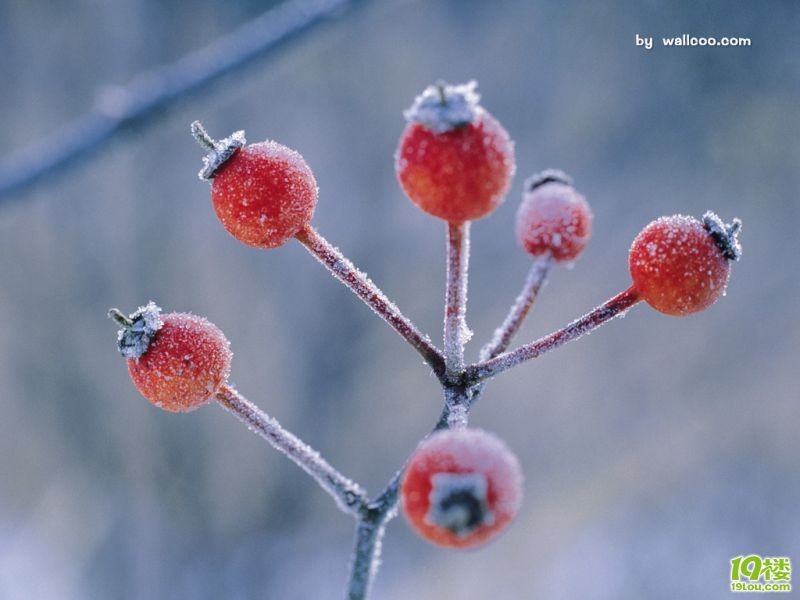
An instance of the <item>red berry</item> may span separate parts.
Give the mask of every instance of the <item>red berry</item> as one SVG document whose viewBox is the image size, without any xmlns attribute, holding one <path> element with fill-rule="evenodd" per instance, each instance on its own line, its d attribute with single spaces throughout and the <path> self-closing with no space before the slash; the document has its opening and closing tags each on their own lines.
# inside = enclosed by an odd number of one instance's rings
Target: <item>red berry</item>
<svg viewBox="0 0 800 600">
<path fill-rule="evenodd" d="M 634 240 L 629 252 L 629 266 L 634 286 L 645 301 L 658 311 L 669 315 L 682 316 L 706 309 L 723 294 L 730 275 L 730 260 L 738 260 L 741 253 L 741 248 L 736 237 L 742 223 L 736 218 L 731 225 L 726 225 L 713 213 L 707 212 L 702 223 L 693 217 L 678 215 L 659 218 L 645 227 Z"/>
<path fill-rule="evenodd" d="M 212 180 L 212 200 L 217 216 L 230 234 L 247 245 L 260 248 L 272 248 L 280 246 L 297 234 L 312 219 L 318 196 L 317 185 L 312 171 L 300 154 L 274 141 L 267 141 L 246 146 L 242 131 L 219 142 L 212 141 L 197 122 L 193 126 L 195 137 L 210 149 L 200 178 Z"/>
<path fill-rule="evenodd" d="M 512 520 L 520 506 L 522 493 L 522 473 L 517 459 L 502 440 L 482 430 L 461 429 L 440 431 L 421 443 L 410 459 L 401 485 L 401 497 L 404 513 L 410 523 L 421 536 L 432 543 L 443 547 L 464 548 L 478 546 L 499 534 Z"/>
<path fill-rule="evenodd" d="M 515 169 L 514 148 L 508 133 L 496 119 L 478 104 L 479 97 L 475 90 L 476 82 L 457 86 L 431 85 L 415 100 L 414 104 L 405 114 L 408 123 L 401 137 L 396 155 L 396 171 L 401 186 L 412 201 L 425 212 L 450 222 L 457 223 L 481 218 L 489 214 L 503 202 Z"/>
<path fill-rule="evenodd" d="M 528 253 L 537 256 L 549 253 L 555 261 L 572 261 L 581 253 L 591 237 L 593 215 L 589 205 L 583 196 L 574 189 L 570 178 L 561 171 L 548 170 L 529 179 L 525 185 L 526 190 L 516 216 L 516 234 L 519 242 Z"/>
<path fill-rule="evenodd" d="M 113 316 L 124 325 L 118 336 L 120 352 L 128 358 L 128 369 L 133 382 L 145 398 L 157 407 L 174 412 L 187 412 L 195 409 L 209 401 L 221 385 L 227 381 L 232 356 L 228 341 L 220 330 L 206 319 L 186 313 L 171 313 L 161 316 L 156 304 L 150 303 L 127 318 L 117 311 Z"/>
</svg>

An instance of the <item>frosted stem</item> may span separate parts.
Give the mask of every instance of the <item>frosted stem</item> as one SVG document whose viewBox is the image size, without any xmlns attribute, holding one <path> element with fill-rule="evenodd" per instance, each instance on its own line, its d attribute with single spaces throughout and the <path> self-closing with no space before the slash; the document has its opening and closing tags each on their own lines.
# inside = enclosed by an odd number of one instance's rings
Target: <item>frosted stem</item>
<svg viewBox="0 0 800 600">
<path fill-rule="evenodd" d="M 249 429 L 266 440 L 275 448 L 283 453 L 316 480 L 319 485 L 333 497 L 340 509 L 347 513 L 359 516 L 367 504 L 366 493 L 361 487 L 340 473 L 323 459 L 318 453 L 290 432 L 283 428 L 278 421 L 268 415 L 229 386 L 223 385 L 215 395 L 215 399 L 227 410 L 247 425 Z"/>
<path fill-rule="evenodd" d="M 377 515 L 373 518 L 365 518 L 359 521 L 356 531 L 356 539 L 351 566 L 350 579 L 347 600 L 364 600 L 368 597 L 370 589 L 380 563 L 380 557 L 382 538 L 385 531 L 385 515 Z"/>
<path fill-rule="evenodd" d="M 469 406 L 463 402 L 458 402 L 450 405 L 447 417 L 447 429 L 462 429 L 468 426 Z"/>
<path fill-rule="evenodd" d="M 466 311 L 468 276 L 469 246 L 469 222 L 462 223 L 448 223 L 446 293 L 444 323 L 444 354 L 446 369 L 446 377 L 449 382 L 457 381 L 464 369 L 464 347 L 469 338 L 470 334 L 466 324 Z"/>
<path fill-rule="evenodd" d="M 200 146 L 207 150 L 215 150 L 215 141 L 208 133 L 200 121 L 197 120 L 191 123 L 191 133 Z"/>
<path fill-rule="evenodd" d="M 536 299 L 540 290 L 546 281 L 554 261 L 549 253 L 535 259 L 531 266 L 522 289 L 515 301 L 501 326 L 495 330 L 493 338 L 480 352 L 480 360 L 485 360 L 493 358 L 506 350 L 514 336 L 520 328 Z"/>
<path fill-rule="evenodd" d="M 440 351 L 430 342 L 429 338 L 421 333 L 410 320 L 403 315 L 400 311 L 368 277 L 358 269 L 310 225 L 307 225 L 295 236 L 322 265 L 335 277 L 352 291 L 379 316 L 383 319 L 420 354 L 438 377 L 442 379 L 445 372 L 445 360 Z"/>
<path fill-rule="evenodd" d="M 538 340 L 512 351 L 501 354 L 492 359 L 481 361 L 470 366 L 466 370 L 464 379 L 466 384 L 472 386 L 479 382 L 492 377 L 525 361 L 539 356 L 562 345 L 567 342 L 577 339 L 624 312 L 641 300 L 639 293 L 631 287 L 565 327 Z"/>
</svg>

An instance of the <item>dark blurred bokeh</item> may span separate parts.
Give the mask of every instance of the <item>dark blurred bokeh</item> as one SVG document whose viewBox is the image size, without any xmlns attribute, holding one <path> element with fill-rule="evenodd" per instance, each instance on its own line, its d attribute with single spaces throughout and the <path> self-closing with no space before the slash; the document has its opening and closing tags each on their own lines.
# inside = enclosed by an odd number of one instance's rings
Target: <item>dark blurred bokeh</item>
<svg viewBox="0 0 800 600">
<path fill-rule="evenodd" d="M 0 598 L 157 598 L 338 598 L 344 589 L 353 523 L 301 472 L 215 405 L 181 417 L 153 409 L 135 390 L 114 347 L 114 325 L 104 318 L 110 305 L 130 310 L 152 298 L 167 309 L 203 314 L 224 330 L 235 349 L 233 380 L 240 390 L 325 454 L 341 470 L 377 492 L 431 426 L 440 408 L 439 389 L 414 352 L 308 257 L 298 243 L 270 252 L 249 249 L 228 236 L 212 214 L 207 185 L 197 180 L 200 152 L 188 134 L 188 122 L 201 117 L 214 135 L 245 127 L 251 141 L 271 137 L 303 152 L 322 189 L 315 223 L 425 330 L 439 338 L 443 289 L 444 225 L 413 208 L 396 184 L 392 157 L 403 123 L 401 112 L 430 81 L 478 79 L 485 106 L 503 122 L 516 142 L 518 174 L 508 200 L 493 216 L 474 225 L 469 320 L 475 332 L 473 359 L 517 292 L 529 262 L 512 237 L 513 218 L 524 176 L 550 166 L 569 171 L 594 208 L 596 233 L 575 268 L 556 270 L 521 337 L 529 340 L 562 325 L 628 285 L 627 248 L 640 227 L 661 214 L 716 212 L 743 218 L 744 258 L 735 266 L 726 298 L 703 314 L 675 320 L 641 306 L 597 333 L 493 381 L 473 415 L 473 424 L 499 433 L 521 457 L 527 479 L 524 508 L 506 536 L 479 551 L 456 553 L 429 547 L 398 518 L 388 528 L 376 599 L 592 598 L 596 599 L 727 598 L 730 557 L 742 554 L 789 556 L 800 565 L 800 404 L 798 396 L 797 241 L 800 141 L 800 13 L 796 2 L 661 2 L 377 0 L 160 116 L 158 122 L 122 136 L 92 159 L 0 204 Z M 268 5 L 249 0 L 223 2 L 3 0 L 0 4 L 0 124 L 3 158 L 86 111 L 106 85 L 123 85 L 142 70 L 175 60 L 260 14 Z M 634 45 L 634 35 L 747 36 L 750 48 L 642 48 Z"/>
</svg>

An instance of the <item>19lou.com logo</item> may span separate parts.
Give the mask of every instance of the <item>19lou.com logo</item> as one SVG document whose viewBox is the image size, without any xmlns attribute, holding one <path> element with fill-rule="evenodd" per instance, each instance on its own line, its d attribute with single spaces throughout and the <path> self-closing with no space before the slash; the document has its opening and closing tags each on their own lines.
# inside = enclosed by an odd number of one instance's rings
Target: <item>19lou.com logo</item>
<svg viewBox="0 0 800 600">
<path fill-rule="evenodd" d="M 746 556 L 738 556 L 731 559 L 730 564 L 731 591 L 736 592 L 791 592 L 791 562 L 789 557 L 763 557 L 753 554 Z"/>
</svg>

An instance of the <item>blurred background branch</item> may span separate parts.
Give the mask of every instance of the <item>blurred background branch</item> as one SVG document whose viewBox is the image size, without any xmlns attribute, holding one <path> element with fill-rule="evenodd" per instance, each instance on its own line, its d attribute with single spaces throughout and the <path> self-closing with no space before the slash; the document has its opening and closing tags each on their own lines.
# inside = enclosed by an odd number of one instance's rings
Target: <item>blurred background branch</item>
<svg viewBox="0 0 800 600">
<path fill-rule="evenodd" d="M 18 154 L 0 164 L 0 204 L 6 202 L 13 193 L 21 191 L 91 155 L 118 134 L 131 127 L 147 124 L 163 109 L 198 92 L 229 74 L 243 68 L 283 47 L 327 20 L 342 16 L 358 4 L 361 0 L 288 0 L 212 43 L 189 54 L 174 62 L 139 74 L 126 86 L 109 87 L 97 97 L 93 108 L 84 115 L 68 123 L 47 138 L 31 145 Z"/>
</svg>

